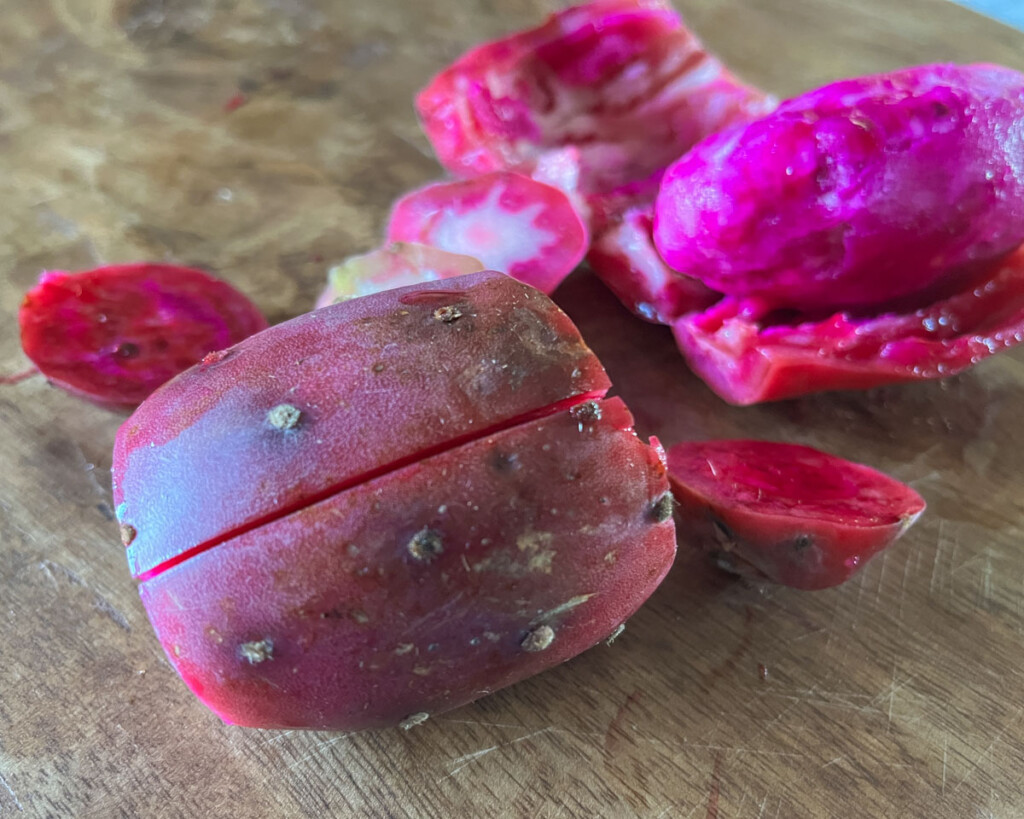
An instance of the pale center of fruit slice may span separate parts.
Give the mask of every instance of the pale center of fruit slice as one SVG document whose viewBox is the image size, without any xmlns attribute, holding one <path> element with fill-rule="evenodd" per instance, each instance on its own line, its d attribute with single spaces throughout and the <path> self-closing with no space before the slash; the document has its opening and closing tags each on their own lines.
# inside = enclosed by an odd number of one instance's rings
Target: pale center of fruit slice
<svg viewBox="0 0 1024 819">
<path fill-rule="evenodd" d="M 487 194 L 486 198 L 466 212 L 459 213 L 455 208 L 445 208 L 438 217 L 431 242 L 444 250 L 477 257 L 490 268 L 507 273 L 517 264 L 531 262 L 536 258 L 538 251 L 559 241 L 557 233 L 537 226 L 535 221 L 544 211 L 543 203 L 533 203 L 517 210 L 511 210 L 501 204 L 501 198 L 506 189 L 506 185 L 495 185 Z"/>
</svg>

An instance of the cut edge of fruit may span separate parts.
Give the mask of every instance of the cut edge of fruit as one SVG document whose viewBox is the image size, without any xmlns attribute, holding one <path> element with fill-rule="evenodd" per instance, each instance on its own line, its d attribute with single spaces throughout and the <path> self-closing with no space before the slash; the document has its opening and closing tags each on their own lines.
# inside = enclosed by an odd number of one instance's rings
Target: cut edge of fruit
<svg viewBox="0 0 1024 819">
<path fill-rule="evenodd" d="M 477 430 L 424 449 L 331 485 L 296 502 L 254 519 L 221 533 L 181 552 L 136 575 L 137 582 L 143 583 L 181 564 L 195 556 L 210 550 L 223 543 L 321 502 L 333 496 L 429 458 L 505 431 L 520 425 L 556 415 L 582 405 L 604 399 L 608 388 L 577 394 L 532 411 L 505 420 L 482 430 Z"/>
</svg>

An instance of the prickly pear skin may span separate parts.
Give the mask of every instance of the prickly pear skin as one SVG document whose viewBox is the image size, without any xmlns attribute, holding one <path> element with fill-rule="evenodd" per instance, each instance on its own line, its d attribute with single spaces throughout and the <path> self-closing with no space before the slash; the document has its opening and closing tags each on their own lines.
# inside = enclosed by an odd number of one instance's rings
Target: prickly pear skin
<svg viewBox="0 0 1024 819">
<path fill-rule="evenodd" d="M 579 411 L 565 411 L 499 432 L 418 462 L 331 497 L 219 545 L 142 583 L 141 596 L 171 662 L 196 694 L 225 721 L 248 726 L 356 730 L 394 725 L 420 714 L 438 714 L 562 662 L 605 638 L 638 608 L 669 570 L 675 551 L 675 534 L 663 500 L 669 487 L 659 455 L 629 432 L 633 420 L 618 398 Z"/>
<path fill-rule="evenodd" d="M 993 65 L 926 65 L 885 74 L 841 81 L 785 102 L 763 119 L 707 138 L 667 170 L 658 197 L 654 233 L 659 252 L 672 269 L 698 277 L 712 288 L 731 295 L 757 298 L 769 305 L 807 310 L 883 305 L 902 298 L 938 291 L 945 295 L 970 277 L 973 266 L 1008 252 L 1024 241 L 1024 74 Z"/>
<path fill-rule="evenodd" d="M 673 325 L 674 335 L 691 368 L 724 400 L 741 406 L 828 390 L 865 389 L 883 384 L 953 376 L 986 358 L 1024 342 L 1024 247 L 1001 260 L 990 262 L 984 277 L 951 296 L 914 310 L 895 311 L 867 317 L 840 312 L 826 318 L 775 324 L 761 321 L 748 300 L 729 297 L 702 312 L 682 316 Z"/>
<path fill-rule="evenodd" d="M 579 190 L 586 194 L 611 191 L 655 174 L 705 136 L 737 122 L 746 122 L 771 110 L 776 101 L 736 80 L 684 25 L 671 4 L 662 0 L 593 0 L 554 13 L 542 25 L 472 49 L 443 71 L 417 97 L 416 104 L 425 130 L 441 163 L 457 176 L 471 176 L 501 169 L 531 174 L 547 152 L 574 145 L 580 150 Z"/>
<path fill-rule="evenodd" d="M 143 576 L 166 563 L 372 477 L 501 426 L 604 394 L 611 382 L 567 316 L 542 294 L 502 274 L 485 272 L 371 295 L 313 311 L 211 356 L 158 390 L 119 428 L 113 460 L 114 500 L 133 575 Z"/>
<path fill-rule="evenodd" d="M 27 293 L 19 311 L 22 346 L 26 354 L 50 381 L 77 396 L 110 408 L 133 408 L 166 381 L 196 363 L 207 353 L 233 344 L 268 326 L 264 317 L 249 299 L 226 282 L 199 270 L 163 264 L 130 264 L 106 266 L 82 272 L 46 271 L 34 288 Z"/>
<path fill-rule="evenodd" d="M 672 490 L 677 503 L 676 514 L 685 543 L 709 552 L 722 566 L 736 572 L 806 590 L 827 588 L 843 582 L 903 534 L 925 510 L 925 502 L 913 489 L 873 469 L 804 446 L 752 440 L 685 442 L 668 449 L 668 463 Z"/>
</svg>

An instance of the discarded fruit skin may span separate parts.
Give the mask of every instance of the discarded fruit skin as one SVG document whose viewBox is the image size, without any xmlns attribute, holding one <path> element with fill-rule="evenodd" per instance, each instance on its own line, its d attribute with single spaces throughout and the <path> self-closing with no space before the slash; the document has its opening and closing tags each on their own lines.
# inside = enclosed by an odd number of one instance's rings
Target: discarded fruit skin
<svg viewBox="0 0 1024 819">
<path fill-rule="evenodd" d="M 632 417 L 619 399 L 601 400 L 610 383 L 599 363 L 564 314 L 542 294 L 502 274 L 486 272 L 388 291 L 323 308 L 252 337 L 209 366 L 194 367 L 147 400 L 118 432 L 113 469 L 118 519 L 144 604 L 168 657 L 194 692 L 227 722 L 251 726 L 354 730 L 419 721 L 561 662 L 604 639 L 646 599 L 669 569 L 675 550 L 674 526 L 656 512 L 669 488 L 663 458 L 632 432 Z"/>
<path fill-rule="evenodd" d="M 873 469 L 804 446 L 751 440 L 719 440 L 678 444 L 667 451 L 670 480 L 677 504 L 676 517 L 688 543 L 709 553 L 724 569 L 806 590 L 822 589 L 842 583 L 875 555 L 903 534 L 925 510 L 925 501 L 911 488 Z"/>
<path fill-rule="evenodd" d="M 198 270 L 162 264 L 134 264 L 102 267 L 83 272 L 44 271 L 35 287 L 26 294 L 19 313 L 22 346 L 27 356 L 52 383 L 78 396 L 108 407 L 134 407 L 167 380 L 196 363 L 208 353 L 227 347 L 268 326 L 265 319 L 248 298 L 227 283 Z"/>
<path fill-rule="evenodd" d="M 759 299 L 768 306 L 813 311 L 884 306 L 912 296 L 919 306 L 970 281 L 979 266 L 1006 253 L 1024 242 L 1024 74 L 994 65 L 925 65 L 885 74 L 840 81 L 785 102 L 761 120 L 709 137 L 676 162 L 664 175 L 657 201 L 653 238 L 668 266 L 700 279 L 711 288 L 733 296 Z"/>
<path fill-rule="evenodd" d="M 387 234 L 391 241 L 416 242 L 480 259 L 487 268 L 503 272 L 544 292 L 550 294 L 584 257 L 589 241 L 587 230 L 567 195 L 561 190 L 517 173 L 496 172 L 461 181 L 436 183 L 409 193 L 396 202 L 391 213 Z"/>
<path fill-rule="evenodd" d="M 548 153 L 574 145 L 579 151 L 579 191 L 585 195 L 606 193 L 653 177 L 705 136 L 737 122 L 746 122 L 770 110 L 775 100 L 738 82 L 717 59 L 707 53 L 668 3 L 661 0 L 597 0 L 554 13 L 542 25 L 472 49 L 434 78 L 415 101 L 425 130 L 442 164 L 458 177 L 509 169 L 531 175 Z"/>
<path fill-rule="evenodd" d="M 646 320 L 656 323 L 669 324 L 688 313 L 705 309 L 719 299 L 722 295 L 711 290 L 699 280 L 671 270 L 658 255 L 652 240 L 653 206 L 628 209 L 618 222 L 598 236 L 588 252 L 587 261 L 595 273 L 633 313 Z"/>
<path fill-rule="evenodd" d="M 366 254 L 352 256 L 328 270 L 328 284 L 316 302 L 315 308 L 387 290 L 423 282 L 435 281 L 484 270 L 486 266 L 477 259 L 417 243 L 393 242 Z"/>
<path fill-rule="evenodd" d="M 728 297 L 703 312 L 687 314 L 672 324 L 676 339 L 691 368 L 723 399 L 738 406 L 783 399 L 819 391 L 870 388 L 881 384 L 948 377 L 964 370 L 983 359 L 1024 342 L 1024 247 L 1004 259 L 991 263 L 982 278 L 955 294 L 922 307 L 867 316 L 839 312 L 825 318 L 773 320 L 760 303 Z"/>
</svg>

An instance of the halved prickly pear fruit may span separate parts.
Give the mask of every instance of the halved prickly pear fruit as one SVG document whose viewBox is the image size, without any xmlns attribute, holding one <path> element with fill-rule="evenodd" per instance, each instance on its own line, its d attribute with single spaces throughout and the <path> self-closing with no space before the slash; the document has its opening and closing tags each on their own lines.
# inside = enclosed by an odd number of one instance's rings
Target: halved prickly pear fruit
<svg viewBox="0 0 1024 819">
<path fill-rule="evenodd" d="M 504 272 L 546 293 L 550 294 L 584 257 L 589 241 L 587 230 L 567 195 L 559 189 L 516 173 L 497 172 L 466 180 L 432 184 L 407 194 L 395 203 L 386 232 L 391 241 L 416 242 L 480 259 L 488 269 Z"/>
<path fill-rule="evenodd" d="M 598 236 L 588 252 L 587 261 L 595 273 L 632 312 L 648 321 L 669 324 L 688 313 L 706 308 L 722 297 L 698 280 L 671 270 L 658 255 L 652 240 L 653 206 L 628 209 L 618 222 Z"/>
<path fill-rule="evenodd" d="M 691 368 L 723 399 L 739 406 L 788 398 L 818 391 L 867 388 L 888 383 L 947 377 L 962 371 L 981 360 L 1024 341 L 1024 247 L 1002 261 L 991 263 L 985 276 L 954 295 L 920 308 L 863 316 L 842 312 L 820 319 L 764 313 L 761 303 L 728 297 L 702 313 L 685 315 L 673 324 L 674 334 Z"/>
<path fill-rule="evenodd" d="M 162 384 L 213 351 L 229 346 L 266 327 L 266 320 L 248 298 L 227 283 L 198 270 L 162 264 L 135 264 L 102 267 L 83 272 L 44 271 L 35 287 L 26 294 L 19 313 L 22 346 L 27 356 L 50 381 L 71 393 L 109 407 L 134 407 Z"/>
<path fill-rule="evenodd" d="M 187 372 L 148 399 L 118 431 L 113 468 L 118 519 L 144 603 L 169 658 L 196 694 L 227 721 L 251 726 L 356 729 L 419 721 L 565 660 L 607 636 L 645 600 L 668 570 L 674 553 L 674 531 L 665 511 L 668 485 L 663 458 L 632 432 L 632 418 L 619 399 L 603 400 L 608 377 L 566 316 L 544 295 L 502 274 L 487 272 L 387 291 L 329 306 L 265 331 Z"/>
<path fill-rule="evenodd" d="M 328 270 L 328 284 L 316 302 L 316 308 L 382 291 L 419 283 L 439 280 L 481 271 L 487 268 L 478 259 L 415 243 L 392 242 L 369 253 L 350 257 Z"/>
<path fill-rule="evenodd" d="M 556 12 L 542 25 L 472 49 L 439 75 L 417 96 L 417 106 L 426 132 L 442 164 L 459 177 L 499 170 L 512 170 L 531 175 L 547 153 L 575 145 L 579 151 L 579 191 L 584 194 L 607 192 L 655 175 L 702 138 L 736 122 L 746 122 L 769 111 L 775 102 L 759 91 L 739 83 L 683 25 L 677 13 L 664 0 L 597 0 Z"/>
<path fill-rule="evenodd" d="M 668 449 L 670 479 L 685 542 L 709 553 L 723 568 L 743 575 L 770 580 L 801 589 L 820 589 L 840 584 L 900 536 L 915 522 L 925 508 L 925 502 L 913 489 L 873 469 L 804 446 L 749 440 L 686 442 Z"/>
<path fill-rule="evenodd" d="M 659 252 L 671 268 L 698 278 L 713 289 L 733 296 L 755 298 L 772 307 L 822 311 L 884 307 L 912 297 L 915 307 L 947 295 L 976 277 L 978 266 L 1005 254 L 1024 242 L 1024 74 L 993 65 L 926 65 L 885 74 L 841 81 L 785 102 L 765 118 L 706 139 L 667 170 L 657 201 L 654 235 Z"/>
</svg>

